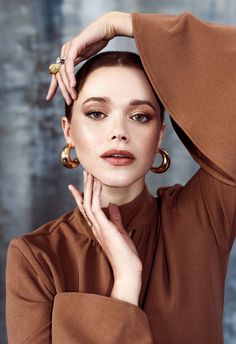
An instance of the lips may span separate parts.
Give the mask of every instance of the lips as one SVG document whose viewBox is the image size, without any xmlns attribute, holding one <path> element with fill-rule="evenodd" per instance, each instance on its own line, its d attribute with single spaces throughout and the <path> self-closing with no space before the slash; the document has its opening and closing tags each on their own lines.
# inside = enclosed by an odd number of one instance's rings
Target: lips
<svg viewBox="0 0 236 344">
<path fill-rule="evenodd" d="M 106 151 L 103 155 L 100 156 L 103 158 L 112 157 L 116 157 L 115 155 L 120 155 L 116 158 L 124 158 L 135 159 L 134 155 L 130 152 L 126 150 L 108 150 L 110 151 Z"/>
</svg>

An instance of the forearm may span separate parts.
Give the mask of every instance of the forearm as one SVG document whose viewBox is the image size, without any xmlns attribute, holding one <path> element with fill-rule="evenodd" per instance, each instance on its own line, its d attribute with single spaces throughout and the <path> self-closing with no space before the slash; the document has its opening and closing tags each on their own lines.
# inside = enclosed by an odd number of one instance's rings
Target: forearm
<svg viewBox="0 0 236 344">
<path fill-rule="evenodd" d="M 140 293 L 142 281 L 141 280 L 141 274 L 140 276 L 134 277 L 130 277 L 117 280 L 115 280 L 113 288 L 111 293 L 111 297 L 134 304 L 134 305 L 138 306 L 139 295 Z"/>
</svg>

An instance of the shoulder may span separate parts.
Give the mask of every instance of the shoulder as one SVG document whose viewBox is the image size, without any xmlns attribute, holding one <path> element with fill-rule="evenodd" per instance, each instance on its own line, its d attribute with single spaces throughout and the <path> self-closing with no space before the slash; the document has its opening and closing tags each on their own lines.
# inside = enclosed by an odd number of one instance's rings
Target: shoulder
<svg viewBox="0 0 236 344">
<path fill-rule="evenodd" d="M 199 194 L 200 192 L 199 186 L 199 182 L 197 176 L 189 185 L 189 181 L 186 185 L 176 184 L 169 186 L 162 187 L 157 190 L 157 202 L 162 214 L 173 217 L 174 217 L 176 221 L 179 217 L 195 221 L 199 213 L 203 217 L 205 216 L 204 205 Z"/>
<path fill-rule="evenodd" d="M 56 218 L 42 225 L 30 232 L 15 238 L 10 241 L 9 247 L 13 247 L 13 246 L 23 253 L 24 255 L 31 252 L 31 254 L 37 253 L 38 256 L 43 250 L 44 254 L 61 250 L 65 250 L 74 242 L 87 242 L 91 241 L 83 217 L 78 208 L 75 208 L 73 211 L 67 212 Z"/>
<path fill-rule="evenodd" d="M 158 188 L 156 192 L 157 196 L 157 203 L 158 201 L 161 205 L 162 204 L 166 203 L 172 206 L 177 202 L 178 197 L 180 193 L 183 188 L 183 185 L 179 184 L 175 184 L 170 186 L 165 186 Z"/>
</svg>

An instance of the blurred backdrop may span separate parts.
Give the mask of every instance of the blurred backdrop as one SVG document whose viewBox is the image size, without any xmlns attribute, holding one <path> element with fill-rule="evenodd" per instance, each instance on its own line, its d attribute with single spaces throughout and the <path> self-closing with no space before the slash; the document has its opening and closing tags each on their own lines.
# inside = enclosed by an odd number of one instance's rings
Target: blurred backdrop
<svg viewBox="0 0 236 344">
<path fill-rule="evenodd" d="M 49 64 L 55 61 L 56 57 L 60 55 L 60 46 L 73 36 L 90 22 L 103 13 L 114 10 L 132 12 L 151 12 L 175 14 L 190 11 L 201 19 L 227 24 L 236 25 L 236 0 L 169 0 L 165 1 L 151 0 L 115 0 L 106 1 L 102 0 L 12 0 L 0 2 L 0 33 L 1 43 L 0 60 L 1 90 L 0 105 L 1 112 L 0 131 L 1 166 L 0 171 L 1 190 L 0 215 L 0 281 L 1 321 L 0 325 L 1 343 L 7 343 L 5 327 L 5 270 L 7 245 L 11 239 L 35 228 L 74 208 L 75 204 L 67 188 L 68 184 L 73 183 L 82 188 L 82 167 L 70 172 L 61 166 L 58 158 L 60 151 L 64 144 L 60 121 L 64 112 L 63 101 L 59 93 L 49 104 L 45 100 L 50 78 L 47 70 Z M 158 187 L 178 183 L 184 184 L 199 169 L 175 134 L 169 121 L 169 116 L 166 112 L 167 131 L 163 146 L 170 154 L 172 161 L 171 168 L 162 177 L 149 172 L 146 179 L 150 191 L 154 196 Z M 226 344 L 236 344 L 236 248 L 235 245 L 231 254 L 226 283 L 224 318 L 224 335 Z M 106 49 L 129 50 L 136 50 L 134 40 L 126 38 L 115 38 Z"/>
</svg>

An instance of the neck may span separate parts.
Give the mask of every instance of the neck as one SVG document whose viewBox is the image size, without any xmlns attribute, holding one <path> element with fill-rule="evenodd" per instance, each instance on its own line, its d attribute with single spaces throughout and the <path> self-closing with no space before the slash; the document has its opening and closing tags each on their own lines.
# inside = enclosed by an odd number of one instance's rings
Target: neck
<svg viewBox="0 0 236 344">
<path fill-rule="evenodd" d="M 127 203 L 131 201 L 135 198 L 141 193 L 145 186 L 145 182 L 144 178 L 142 178 L 131 185 L 124 187 L 112 187 L 104 184 L 102 185 L 101 202 L 101 206 L 102 208 L 107 207 L 109 206 L 109 202 L 118 205 L 118 206 Z"/>
</svg>

